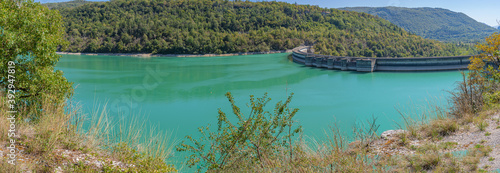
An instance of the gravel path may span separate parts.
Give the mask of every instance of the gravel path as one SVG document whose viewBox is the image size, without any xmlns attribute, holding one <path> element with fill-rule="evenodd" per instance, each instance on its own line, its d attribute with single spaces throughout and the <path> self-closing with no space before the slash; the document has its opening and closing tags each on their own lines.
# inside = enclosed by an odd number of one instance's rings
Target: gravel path
<svg viewBox="0 0 500 173">
<path fill-rule="evenodd" d="M 469 149 L 473 147 L 477 144 L 488 146 L 492 147 L 492 151 L 487 158 L 486 156 L 480 160 L 479 167 L 489 171 L 495 171 L 500 172 L 500 121 L 499 123 L 500 115 L 498 114 L 487 120 L 488 127 L 486 127 L 484 131 L 480 131 L 477 125 L 469 124 L 470 129 L 466 131 L 461 130 L 461 131 L 452 135 L 445 137 L 441 142 L 446 142 L 448 141 L 453 142 L 457 142 L 458 146 L 457 150 L 462 150 Z M 487 133 L 492 133 L 489 135 L 484 135 Z M 486 165 L 489 165 L 489 167 L 485 168 Z M 481 143 L 485 140 L 486 142 Z M 495 159 L 493 160 L 489 158 Z"/>
</svg>

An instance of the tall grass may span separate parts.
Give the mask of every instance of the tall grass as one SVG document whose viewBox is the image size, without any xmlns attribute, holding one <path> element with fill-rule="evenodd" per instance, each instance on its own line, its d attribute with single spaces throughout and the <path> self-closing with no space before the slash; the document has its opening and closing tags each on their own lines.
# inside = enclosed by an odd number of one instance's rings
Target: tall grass
<svg viewBox="0 0 500 173">
<path fill-rule="evenodd" d="M 426 100 L 426 105 L 411 105 L 405 108 L 395 108 L 403 120 L 401 123 L 397 122 L 396 123 L 399 129 L 404 129 L 408 131 L 408 137 L 413 138 L 419 138 L 426 137 L 430 136 L 432 130 L 438 130 L 440 135 L 446 133 L 440 129 L 448 126 L 441 123 L 447 123 L 449 118 L 453 118 L 450 113 L 444 106 L 443 101 L 437 98 L 435 98 L 430 100 Z"/>
<path fill-rule="evenodd" d="M 150 125 L 144 115 L 124 115 L 118 114 L 112 115 L 108 110 L 106 103 L 102 106 L 94 106 L 93 111 L 89 116 L 81 116 L 73 120 L 87 123 L 82 123 L 77 127 L 77 131 L 86 135 L 85 141 L 87 145 L 106 149 L 111 153 L 111 157 L 127 164 L 133 165 L 131 170 L 153 172 L 170 172 L 175 170 L 171 164 L 166 164 L 172 156 L 174 143 L 168 133 L 161 131 L 156 125 Z M 129 117 L 127 119 L 119 117 Z"/>
<path fill-rule="evenodd" d="M 150 126 L 144 118 L 139 115 L 133 115 L 129 120 L 112 120 L 114 115 L 110 115 L 106 105 L 94 107 L 92 114 L 83 114 L 76 106 L 55 105 L 50 103 L 50 99 L 44 100 L 43 110 L 36 121 L 21 121 L 17 118 L 16 127 L 16 145 L 25 151 L 23 155 L 32 159 L 14 166 L 9 164 L 4 160 L 0 159 L 0 172 L 5 171 L 9 172 L 17 171 L 51 172 L 60 165 L 65 170 L 71 172 L 120 171 L 143 172 L 170 172 L 175 171 L 173 165 L 167 164 L 172 154 L 172 149 L 174 142 L 170 141 L 170 136 L 165 132 L 159 131 L 156 126 Z M 58 149 L 62 149 L 92 154 L 104 160 L 108 158 L 125 163 L 126 167 L 114 167 L 108 162 L 102 167 L 96 167 L 92 165 L 78 164 L 70 164 L 63 166 L 59 156 L 53 154 Z M 7 120 L 6 104 L 5 97 L 1 97 L 0 112 L 0 145 L 3 149 L 9 139 L 7 134 L 10 124 Z M 24 113 L 20 107 L 20 114 Z"/>
</svg>

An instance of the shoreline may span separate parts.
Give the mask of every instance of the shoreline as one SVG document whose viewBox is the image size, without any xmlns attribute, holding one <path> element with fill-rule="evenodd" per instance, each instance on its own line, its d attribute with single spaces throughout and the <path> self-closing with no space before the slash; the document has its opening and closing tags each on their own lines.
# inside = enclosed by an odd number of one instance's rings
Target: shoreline
<svg viewBox="0 0 500 173">
<path fill-rule="evenodd" d="M 292 53 L 292 49 L 287 50 L 272 51 L 264 52 L 252 52 L 238 53 L 216 54 L 163 54 L 141 53 L 83 53 L 61 52 L 56 52 L 57 54 L 62 55 L 80 55 L 99 56 L 125 56 L 142 57 L 146 58 L 155 57 L 211 57 L 226 56 L 230 56 L 251 55 L 265 54 L 286 53 Z"/>
</svg>

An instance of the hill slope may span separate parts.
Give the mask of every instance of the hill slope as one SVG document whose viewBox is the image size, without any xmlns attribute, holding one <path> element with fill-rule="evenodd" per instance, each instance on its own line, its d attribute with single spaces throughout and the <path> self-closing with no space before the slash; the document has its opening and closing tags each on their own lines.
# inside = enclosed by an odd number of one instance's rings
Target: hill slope
<svg viewBox="0 0 500 173">
<path fill-rule="evenodd" d="M 464 14 L 451 11 L 446 9 L 436 8 L 414 8 L 392 7 L 353 7 L 351 8 L 342 8 L 343 10 L 363 12 L 381 17 L 403 28 L 407 31 L 417 34 L 425 38 L 434 39 L 442 41 L 451 41 L 474 42 L 484 40 L 484 38 L 499 30 L 497 30 L 483 23 L 478 22 Z"/>
<path fill-rule="evenodd" d="M 50 9 L 54 9 L 69 8 L 81 6 L 87 3 L 90 3 L 90 1 L 82 0 L 74 0 L 70 1 L 64 2 L 51 3 L 47 3 L 41 4 L 46 6 Z"/>
<path fill-rule="evenodd" d="M 156 1 L 142 0 L 116 0 L 108 2 L 90 3 L 77 7 L 59 9 L 65 19 L 67 28 L 67 39 L 70 43 L 68 49 L 62 51 L 78 52 L 135 53 L 190 54 L 253 52 L 290 49 L 304 44 L 309 45 L 314 44 L 316 51 L 324 54 L 348 56 L 387 57 L 428 56 L 439 56 L 454 55 L 465 53 L 452 45 L 443 44 L 432 40 L 426 40 L 418 36 L 410 34 L 393 24 L 383 19 L 368 14 L 331 9 L 322 8 L 306 5 L 295 5 L 282 2 L 239 2 L 219 0 L 198 0 L 194 1 L 174 0 L 160 0 Z"/>
</svg>

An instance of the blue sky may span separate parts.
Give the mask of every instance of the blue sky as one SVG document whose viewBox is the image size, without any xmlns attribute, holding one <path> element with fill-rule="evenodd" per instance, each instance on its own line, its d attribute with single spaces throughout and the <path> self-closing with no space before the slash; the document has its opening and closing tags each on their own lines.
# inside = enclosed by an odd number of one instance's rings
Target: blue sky
<svg viewBox="0 0 500 173">
<path fill-rule="evenodd" d="M 495 26 L 500 25 L 495 21 L 500 19 L 500 0 L 430 0 L 278 0 L 281 1 L 292 3 L 317 5 L 321 7 L 337 8 L 346 7 L 358 7 L 362 6 L 375 7 L 394 6 L 401 7 L 435 7 L 448 9 L 457 12 L 462 12 L 480 22 L 485 23 L 491 26 Z M 48 2 L 63 2 L 68 0 L 35 0 L 35 2 L 47 3 Z M 254 1 L 262 1 L 260 0 L 251 0 Z"/>
</svg>

